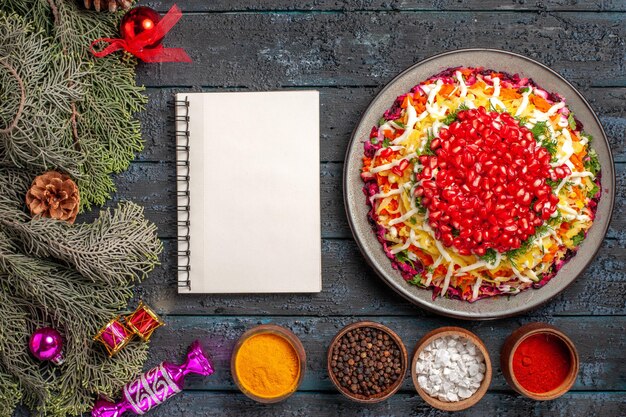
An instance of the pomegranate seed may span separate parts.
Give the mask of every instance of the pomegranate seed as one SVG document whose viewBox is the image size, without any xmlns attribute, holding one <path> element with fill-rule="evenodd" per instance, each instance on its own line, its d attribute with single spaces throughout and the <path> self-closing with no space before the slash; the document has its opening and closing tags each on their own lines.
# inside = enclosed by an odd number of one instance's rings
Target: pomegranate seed
<svg viewBox="0 0 626 417">
<path fill-rule="evenodd" d="M 387 148 L 382 149 L 379 155 L 384 158 L 385 158 L 389 157 L 392 153 L 393 152 L 391 148 L 387 147 Z"/>
<path fill-rule="evenodd" d="M 551 205 L 555 205 L 559 202 L 559 198 L 558 196 L 554 194 L 550 194 L 548 198 L 548 202 L 549 201 Z"/>
<path fill-rule="evenodd" d="M 446 246 L 454 246 L 460 255 L 475 253 L 482 257 L 490 247 L 502 252 L 517 248 L 555 211 L 558 198 L 545 182 L 545 178 L 564 178 L 572 173 L 566 165 L 553 168 L 549 165 L 551 154 L 536 142 L 531 132 L 506 113 L 489 112 L 483 107 L 458 112 L 456 121 L 447 128 L 442 128 L 437 137 L 430 142 L 436 155 L 421 155 L 418 160 L 424 168 L 418 176 L 419 184 L 415 191 L 415 195 L 422 198 L 421 202 L 429 211 L 429 221 L 435 232 L 436 237 Z M 404 171 L 399 164 L 398 169 Z"/>
</svg>

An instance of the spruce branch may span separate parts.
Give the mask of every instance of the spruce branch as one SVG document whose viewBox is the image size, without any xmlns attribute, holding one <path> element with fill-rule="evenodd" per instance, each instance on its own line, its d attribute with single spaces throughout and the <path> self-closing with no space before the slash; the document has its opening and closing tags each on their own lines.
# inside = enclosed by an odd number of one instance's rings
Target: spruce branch
<svg viewBox="0 0 626 417">
<path fill-rule="evenodd" d="M 142 146 L 139 124 L 132 114 L 142 109 L 145 99 L 134 81 L 134 62 L 124 62 L 113 56 L 96 60 L 86 51 L 93 38 L 114 36 L 119 22 L 120 14 L 99 14 L 78 10 L 76 2 L 61 0 L 3 0 L 0 5 L 0 376 L 0 417 L 9 417 L 19 401 L 36 415 L 60 417 L 80 414 L 90 409 L 97 394 L 110 395 L 139 372 L 147 354 L 147 343 L 131 343 L 112 360 L 92 338 L 105 323 L 126 309 L 135 285 L 156 265 L 162 248 L 154 225 L 146 221 L 141 208 L 133 203 L 120 204 L 118 209 L 103 211 L 94 223 L 69 225 L 59 221 L 31 217 L 25 212 L 24 197 L 34 177 L 51 168 L 71 175 L 79 186 L 84 209 L 103 204 L 114 189 L 111 174 L 125 169 Z M 58 329 L 64 338 L 65 363 L 59 367 L 38 361 L 29 355 L 24 347 L 33 331 L 44 325 Z"/>
<path fill-rule="evenodd" d="M 21 78 L 15 69 L 9 64 L 0 59 L 0 64 L 8 70 L 15 79 L 18 85 L 20 92 L 20 96 L 19 105 L 16 113 L 13 119 L 9 125 L 5 128 L 0 129 L 0 134 L 7 134 L 11 132 L 16 127 L 24 109 L 25 102 L 26 96 L 25 91 L 24 84 Z"/>
<path fill-rule="evenodd" d="M 156 227 L 143 218 L 143 208 L 133 203 L 123 203 L 114 211 L 109 210 L 103 211 L 93 223 L 74 226 L 55 220 L 44 218 L 36 218 L 29 222 L 22 222 L 0 215 L 0 225 L 4 226 L 5 232 L 16 240 L 23 242 L 24 251 L 40 258 L 52 257 L 63 261 L 75 267 L 77 271 L 90 280 L 107 284 L 119 283 L 141 279 L 157 264 L 158 260 L 153 254 L 162 252 L 161 242 L 156 236 Z"/>
</svg>

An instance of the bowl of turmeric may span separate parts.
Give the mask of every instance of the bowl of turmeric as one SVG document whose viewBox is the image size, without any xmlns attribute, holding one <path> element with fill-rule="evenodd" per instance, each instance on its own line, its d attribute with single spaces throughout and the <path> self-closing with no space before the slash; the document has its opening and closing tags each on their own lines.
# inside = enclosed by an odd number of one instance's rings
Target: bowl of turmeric
<svg viewBox="0 0 626 417">
<path fill-rule="evenodd" d="M 306 355 L 303 345 L 297 336 L 287 328 L 273 324 L 263 324 L 248 330 L 241 336 L 234 348 L 231 358 L 231 373 L 238 388 L 248 397 L 258 402 L 267 404 L 283 401 L 297 390 L 303 378 L 306 362 Z"/>
</svg>

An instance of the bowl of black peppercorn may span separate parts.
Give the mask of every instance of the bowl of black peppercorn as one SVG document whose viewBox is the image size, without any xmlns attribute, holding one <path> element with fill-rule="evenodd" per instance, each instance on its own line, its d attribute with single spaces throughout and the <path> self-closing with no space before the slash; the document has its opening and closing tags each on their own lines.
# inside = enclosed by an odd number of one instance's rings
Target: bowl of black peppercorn
<svg viewBox="0 0 626 417">
<path fill-rule="evenodd" d="M 389 328 L 379 323 L 368 321 L 363 321 L 350 324 L 339 331 L 332 341 L 328 349 L 327 368 L 330 379 L 341 393 L 352 400 L 362 403 L 376 403 L 386 400 L 398 391 L 401 386 L 406 374 L 408 366 L 407 352 L 399 336 Z"/>
</svg>

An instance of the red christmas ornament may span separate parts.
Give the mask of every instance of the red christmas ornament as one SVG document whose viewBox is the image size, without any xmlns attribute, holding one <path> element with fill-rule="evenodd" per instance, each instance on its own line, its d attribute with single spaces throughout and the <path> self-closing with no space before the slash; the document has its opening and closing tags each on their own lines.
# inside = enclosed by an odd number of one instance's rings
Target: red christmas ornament
<svg viewBox="0 0 626 417">
<path fill-rule="evenodd" d="M 133 42 L 137 36 L 143 33 L 148 33 L 154 31 L 161 18 L 158 12 L 148 7 L 142 7 L 135 7 L 123 16 L 120 26 L 120 31 L 123 39 L 128 42 Z M 162 37 L 154 39 L 152 43 L 146 46 L 146 48 L 153 47 L 161 43 Z"/>
<path fill-rule="evenodd" d="M 150 307 L 142 302 L 140 302 L 135 312 L 125 318 L 126 323 L 129 328 L 145 341 L 149 341 L 151 334 L 158 328 L 164 325 L 163 321 L 159 317 Z"/>
<path fill-rule="evenodd" d="M 120 28 L 122 39 L 100 38 L 92 42 L 91 47 L 92 54 L 97 57 L 103 57 L 122 49 L 130 53 L 145 62 L 192 62 L 190 58 L 182 48 L 165 48 L 161 43 L 163 38 L 179 20 L 182 16 L 180 9 L 175 5 L 162 17 L 155 11 L 147 7 L 138 7 L 131 10 L 123 17 Z M 93 48 L 100 43 L 109 44 L 98 52 Z"/>
</svg>

